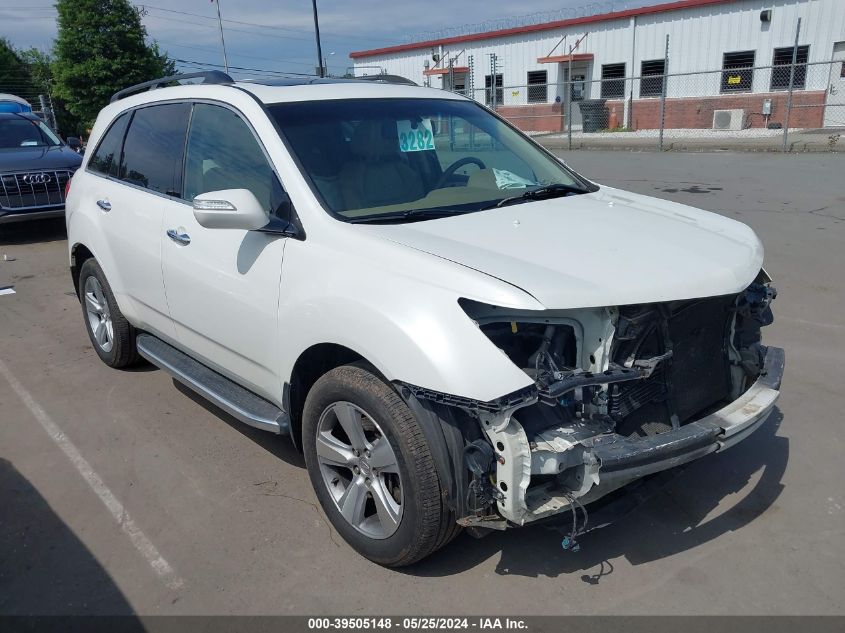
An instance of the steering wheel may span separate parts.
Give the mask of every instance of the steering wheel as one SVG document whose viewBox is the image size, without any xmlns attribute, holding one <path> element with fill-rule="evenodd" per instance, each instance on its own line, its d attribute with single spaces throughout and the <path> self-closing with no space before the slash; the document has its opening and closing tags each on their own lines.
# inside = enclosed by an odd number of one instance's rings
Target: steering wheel
<svg viewBox="0 0 845 633">
<path fill-rule="evenodd" d="M 481 169 L 486 169 L 486 166 L 482 160 L 472 156 L 459 159 L 450 165 L 443 173 L 436 185 L 434 189 L 440 189 L 452 178 L 457 170 L 462 167 L 469 164 L 475 164 Z"/>
</svg>

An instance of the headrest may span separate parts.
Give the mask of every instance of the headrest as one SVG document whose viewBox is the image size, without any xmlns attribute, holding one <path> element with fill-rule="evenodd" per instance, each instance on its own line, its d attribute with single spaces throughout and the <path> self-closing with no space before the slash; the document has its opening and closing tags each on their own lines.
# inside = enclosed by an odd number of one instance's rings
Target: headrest
<svg viewBox="0 0 845 633">
<path fill-rule="evenodd" d="M 388 121 L 363 120 L 358 125 L 352 135 L 352 152 L 357 156 L 371 160 L 378 160 L 398 157 L 399 151 L 398 138 L 395 125 Z"/>
</svg>

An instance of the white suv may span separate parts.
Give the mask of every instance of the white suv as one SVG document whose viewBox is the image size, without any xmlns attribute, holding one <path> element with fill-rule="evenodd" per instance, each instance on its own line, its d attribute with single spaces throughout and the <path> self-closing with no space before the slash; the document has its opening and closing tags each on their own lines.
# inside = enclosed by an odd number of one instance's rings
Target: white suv
<svg viewBox="0 0 845 633">
<path fill-rule="evenodd" d="M 302 450 L 317 497 L 333 526 L 361 555 L 392 567 L 417 561 L 450 541 L 463 526 L 478 534 L 564 514 L 569 548 L 586 526 L 586 505 L 633 482 L 731 446 L 758 428 L 771 412 L 779 393 L 784 351 L 760 344 L 760 327 L 771 322 L 769 278 L 762 269 L 763 247 L 749 227 L 719 215 L 590 183 L 485 107 L 455 94 L 420 87 L 348 80 L 234 82 L 222 73 L 208 73 L 204 83 L 154 89 L 171 78 L 122 92 L 99 114 L 84 165 L 73 178 L 66 206 L 71 268 L 92 345 L 105 364 L 123 368 L 145 357 L 244 423 L 290 437 Z"/>
</svg>

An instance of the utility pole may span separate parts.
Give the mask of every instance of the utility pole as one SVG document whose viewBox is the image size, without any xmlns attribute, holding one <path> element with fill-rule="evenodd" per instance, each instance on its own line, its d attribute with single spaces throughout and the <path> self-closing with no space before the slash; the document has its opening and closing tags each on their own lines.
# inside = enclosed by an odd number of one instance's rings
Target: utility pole
<svg viewBox="0 0 845 633">
<path fill-rule="evenodd" d="M 216 0 L 216 6 L 219 28 L 223 57 L 225 71 L 228 75 L 229 71 L 227 56 L 224 37 L 223 30 L 221 14 L 220 9 L 220 0 Z"/>
<path fill-rule="evenodd" d="M 497 107 L 497 84 L 496 80 L 497 76 L 497 55 L 491 52 L 490 57 L 491 80 L 490 82 L 491 96 L 490 101 L 491 109 L 496 111 Z"/>
<path fill-rule="evenodd" d="M 668 86 L 669 51 L 669 34 L 667 34 L 666 39 L 664 59 L 664 65 L 662 81 L 662 85 L 660 107 L 660 119 L 659 142 L 659 150 L 663 152 L 665 121 L 665 109 Z"/>
<path fill-rule="evenodd" d="M 318 67 L 317 68 L 319 77 L 325 77 L 325 69 L 323 63 L 318 17 L 317 5 L 316 0 L 312 0 L 313 13 L 316 39 Z"/>
<path fill-rule="evenodd" d="M 572 71 L 572 56 L 575 49 L 575 46 L 570 46 L 567 72 L 567 84 L 565 84 L 566 94 L 566 119 L 567 127 L 568 149 L 572 150 L 572 92 L 573 88 Z"/>
<path fill-rule="evenodd" d="M 625 127 L 629 129 L 632 127 L 633 117 L 632 119 L 633 109 L 634 87 L 634 81 L 633 77 L 637 75 L 635 68 L 636 58 L 636 36 L 637 16 L 633 16 L 631 20 L 632 30 L 631 41 L 632 39 L 631 62 L 630 73 L 632 78 L 630 82 L 630 90 L 625 119 Z"/>
<path fill-rule="evenodd" d="M 793 103 L 793 97 L 795 73 L 795 68 L 797 60 L 798 45 L 800 36 L 801 22 L 801 18 L 798 18 L 796 29 L 795 38 L 790 69 L 790 74 L 787 103 L 785 115 L 783 138 L 783 146 L 782 150 L 785 154 L 788 150 L 788 138 L 789 120 Z M 805 71 L 806 74 L 806 66 Z"/>
<path fill-rule="evenodd" d="M 567 73 L 566 96 L 567 99 L 566 104 L 566 119 L 568 131 L 568 149 L 572 150 L 572 92 L 574 85 L 572 74 L 572 58 L 574 53 L 590 33 L 585 31 L 585 34 L 577 40 L 574 44 L 569 46 L 568 64 Z M 585 98 L 582 92 L 581 99 Z"/>
</svg>

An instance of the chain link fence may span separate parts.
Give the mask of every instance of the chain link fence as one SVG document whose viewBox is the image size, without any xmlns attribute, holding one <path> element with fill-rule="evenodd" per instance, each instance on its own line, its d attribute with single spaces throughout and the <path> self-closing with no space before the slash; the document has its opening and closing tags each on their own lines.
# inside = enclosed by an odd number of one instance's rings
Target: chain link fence
<svg viewBox="0 0 845 633">
<path fill-rule="evenodd" d="M 842 149 L 845 139 L 840 144 L 840 129 L 845 132 L 845 61 L 832 60 L 823 62 L 739 67 L 698 72 L 662 74 L 662 65 L 655 73 L 636 76 L 607 76 L 600 80 L 590 80 L 563 66 L 558 83 L 531 82 L 519 85 L 504 85 L 499 74 L 494 82 L 488 74 L 484 87 L 467 88 L 459 83 L 454 90 L 484 104 L 530 135 L 543 136 L 543 142 L 559 147 L 582 148 L 628 144 L 638 147 L 664 149 L 686 145 L 699 147 L 745 144 L 790 151 L 795 149 L 796 139 L 814 135 L 817 140 L 827 138 L 830 149 Z"/>
<path fill-rule="evenodd" d="M 20 70 L 14 72 L 7 70 L 4 74 L 4 80 L 0 82 L 0 94 L 10 94 L 23 99 L 28 102 L 33 112 L 50 125 L 53 129 L 57 129 L 57 124 L 51 91 L 50 81 L 39 79 L 31 70 L 22 65 Z"/>
<path fill-rule="evenodd" d="M 801 140 L 813 139 L 815 144 L 842 151 L 845 141 L 845 60 L 761 66 L 745 66 L 697 72 L 663 74 L 669 59 L 643 64 L 643 75 L 625 77 L 623 64 L 617 76 L 609 66 L 604 66 L 605 78 L 597 80 L 587 79 L 591 70 L 560 64 L 558 82 L 547 82 L 549 71 L 529 72 L 525 85 L 505 85 L 499 67 L 494 63 L 482 86 L 472 85 L 470 72 L 457 73 L 451 68 L 442 85 L 486 105 L 527 133 L 542 137 L 542 143 L 561 148 L 620 147 L 650 148 L 748 146 L 789 151 L 802 147 Z M 7 79 L 0 87 L 0 93 L 8 92 L 24 98 L 41 117 L 56 128 L 49 79 L 38 81 L 28 72 Z"/>
</svg>

